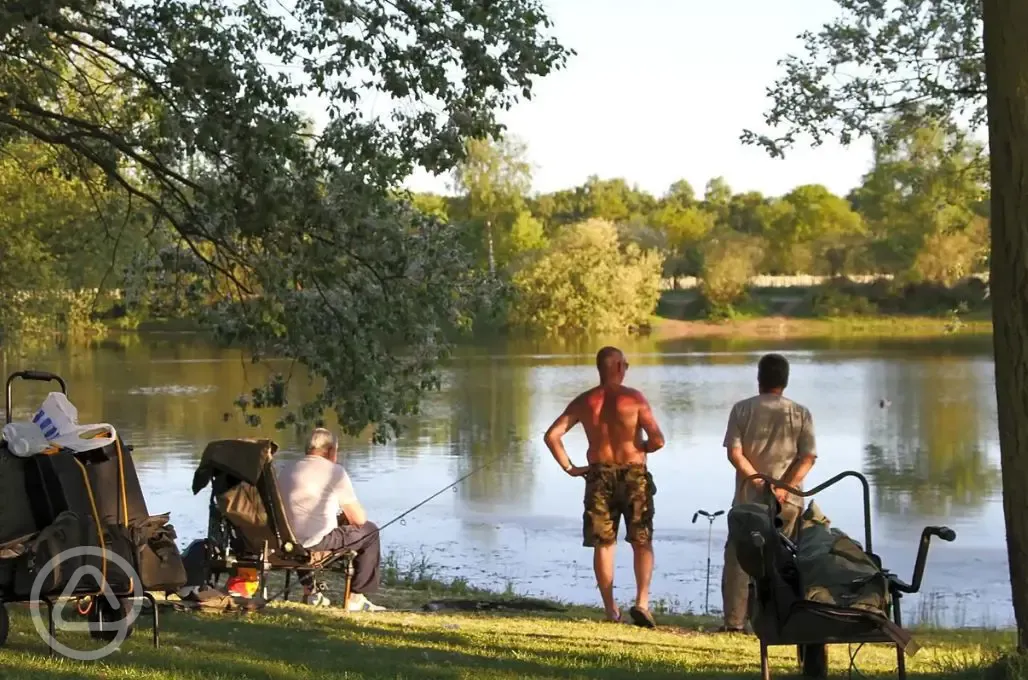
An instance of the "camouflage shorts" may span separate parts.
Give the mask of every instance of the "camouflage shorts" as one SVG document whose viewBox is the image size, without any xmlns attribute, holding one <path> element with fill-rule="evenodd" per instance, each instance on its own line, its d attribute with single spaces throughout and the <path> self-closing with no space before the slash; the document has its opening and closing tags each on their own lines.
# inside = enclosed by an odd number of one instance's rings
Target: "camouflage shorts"
<svg viewBox="0 0 1028 680">
<path fill-rule="evenodd" d="M 656 490 L 652 476 L 643 465 L 590 465 L 586 477 L 583 522 L 583 546 L 612 545 L 616 540 L 621 517 L 625 518 L 627 542 L 635 544 L 647 544 L 652 541 L 654 508 L 653 500 Z"/>
</svg>

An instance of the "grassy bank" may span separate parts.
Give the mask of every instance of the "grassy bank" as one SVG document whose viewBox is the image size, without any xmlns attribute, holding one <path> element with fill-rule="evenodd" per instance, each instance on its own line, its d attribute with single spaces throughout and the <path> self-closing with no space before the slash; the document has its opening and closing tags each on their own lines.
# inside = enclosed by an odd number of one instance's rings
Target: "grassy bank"
<svg viewBox="0 0 1028 680">
<path fill-rule="evenodd" d="M 939 317 L 893 316 L 819 318 L 792 318 L 784 316 L 740 319 L 716 322 L 709 321 L 672 319 L 658 316 L 652 320 L 651 335 L 659 339 L 714 337 L 749 338 L 795 338 L 854 337 L 935 337 L 953 334 L 988 335 L 992 333 L 992 322 L 987 319 L 959 319 Z"/>
<path fill-rule="evenodd" d="M 470 588 L 462 581 L 444 584 L 412 569 L 402 573 L 392 567 L 386 568 L 387 587 L 375 598 L 393 611 L 346 615 L 337 608 L 314 609 L 295 603 L 276 603 L 259 612 L 245 614 L 162 612 L 162 649 L 151 649 L 144 625 L 116 653 L 97 663 L 45 658 L 46 649 L 24 611 L 12 611 L 12 633 L 6 649 L 0 650 L 0 673 L 6 678 L 83 678 L 168 680 L 238 678 L 566 678 L 570 677 L 684 679 L 692 678 L 739 679 L 758 676 L 758 644 L 753 636 L 704 633 L 715 621 L 687 615 L 660 615 L 657 631 L 602 622 L 599 609 L 520 600 L 511 593 L 497 595 Z M 926 631 L 916 637 L 923 648 L 907 662 L 912 678 L 981 678 L 999 648 L 1013 644 L 1012 634 L 988 631 Z M 895 669 L 895 656 L 889 647 L 867 645 L 857 654 L 856 665 L 866 677 L 888 677 Z M 490 611 L 419 611 L 423 604 L 442 598 L 505 604 L 510 608 Z M 773 648 L 772 667 L 777 678 L 796 671 L 793 648 Z M 844 673 L 849 663 L 846 646 L 829 648 L 833 674 Z M 59 632 L 61 641 L 86 649 L 90 644 L 83 633 Z"/>
</svg>

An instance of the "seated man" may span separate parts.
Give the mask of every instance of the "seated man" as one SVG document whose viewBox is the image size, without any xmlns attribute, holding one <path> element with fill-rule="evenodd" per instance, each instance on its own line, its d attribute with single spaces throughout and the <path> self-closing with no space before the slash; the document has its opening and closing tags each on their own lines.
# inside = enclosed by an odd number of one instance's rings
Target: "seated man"
<svg viewBox="0 0 1028 680">
<path fill-rule="evenodd" d="M 370 602 L 365 595 L 377 589 L 379 581 L 380 546 L 378 527 L 367 519 L 365 511 L 356 496 L 349 476 L 343 467 L 337 463 L 338 439 L 328 429 L 318 428 L 311 433 L 304 458 L 287 462 L 277 471 L 279 485 L 288 518 L 296 538 L 304 547 L 312 551 L 333 551 L 344 547 L 356 551 L 352 591 L 348 609 L 352 611 L 377 611 L 385 608 Z M 330 601 L 316 590 L 312 576 L 307 575 L 300 579 L 304 586 L 304 603 L 327 607 Z"/>
</svg>

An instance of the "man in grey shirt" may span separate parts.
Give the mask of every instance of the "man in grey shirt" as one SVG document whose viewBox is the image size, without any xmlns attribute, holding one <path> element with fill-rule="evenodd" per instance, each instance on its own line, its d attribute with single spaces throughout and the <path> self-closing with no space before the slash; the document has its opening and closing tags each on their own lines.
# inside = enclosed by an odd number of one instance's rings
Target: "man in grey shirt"
<svg viewBox="0 0 1028 680">
<path fill-rule="evenodd" d="M 766 499 L 763 480 L 745 481 L 747 477 L 760 472 L 801 491 L 803 481 L 816 460 L 814 425 L 810 411 L 805 407 L 783 396 L 789 377 L 789 362 L 779 354 L 766 354 L 758 363 L 758 394 L 735 404 L 730 413 L 724 443 L 729 460 L 736 469 L 736 488 L 732 506 Z M 739 564 L 733 545 L 729 540 L 725 545 L 722 585 L 724 621 L 723 632 L 741 632 L 744 628 L 747 611 L 749 577 Z M 783 533 L 794 539 L 803 505 L 803 499 L 776 487 L 774 494 L 781 506 L 780 517 L 783 523 Z"/>
</svg>

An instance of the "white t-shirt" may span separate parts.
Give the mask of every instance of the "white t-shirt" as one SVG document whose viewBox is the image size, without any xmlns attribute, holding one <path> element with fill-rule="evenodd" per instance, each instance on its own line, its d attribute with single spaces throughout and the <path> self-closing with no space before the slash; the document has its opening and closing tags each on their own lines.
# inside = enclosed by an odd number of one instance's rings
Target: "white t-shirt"
<svg viewBox="0 0 1028 680">
<path fill-rule="evenodd" d="M 297 540 L 306 548 L 314 546 L 338 526 L 338 519 L 342 506 L 356 503 L 357 499 L 349 476 L 343 467 L 324 458 L 312 455 L 280 464 L 276 472 L 280 491 L 290 525 Z"/>
</svg>

